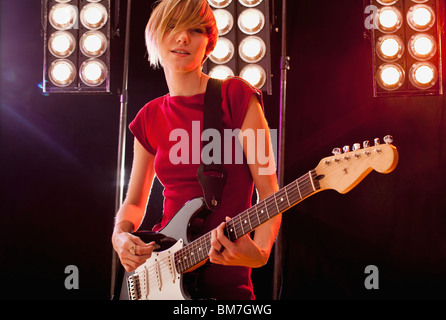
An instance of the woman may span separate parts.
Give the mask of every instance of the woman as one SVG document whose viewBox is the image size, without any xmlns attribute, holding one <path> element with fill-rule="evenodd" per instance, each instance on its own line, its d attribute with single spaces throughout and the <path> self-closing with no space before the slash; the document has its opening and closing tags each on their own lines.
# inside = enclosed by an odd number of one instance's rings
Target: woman
<svg viewBox="0 0 446 320">
<path fill-rule="evenodd" d="M 178 141 L 171 141 L 170 134 L 173 130 L 181 128 L 192 135 L 192 123 L 202 122 L 204 105 L 204 95 L 209 77 L 202 72 L 203 63 L 214 48 L 218 35 L 215 18 L 206 0 L 162 0 L 153 11 L 146 28 L 146 42 L 151 66 L 163 66 L 169 93 L 144 105 L 129 127 L 135 136 L 133 165 L 126 198 L 117 214 L 112 239 L 113 245 L 125 269 L 129 272 L 134 270 L 150 257 L 155 247 L 154 241 L 147 244 L 130 233 L 138 229 L 144 217 L 148 198 L 155 173 L 164 186 L 164 202 L 163 217 L 160 223 L 154 227 L 155 231 L 163 228 L 187 200 L 204 195 L 195 173 L 199 165 L 196 161 L 173 162 L 171 150 Z M 280 215 L 256 229 L 253 237 L 247 235 L 232 243 L 223 233 L 226 220 L 250 207 L 254 184 L 261 200 L 278 190 L 275 173 L 262 174 L 261 169 L 270 166 L 274 161 L 272 151 L 268 156 L 268 163 L 255 161 L 223 163 L 228 175 L 220 207 L 205 220 L 204 232 L 212 231 L 211 249 L 209 253 L 210 264 L 199 269 L 197 285 L 200 296 L 218 299 L 254 299 L 252 283 L 250 277 L 251 268 L 261 267 L 267 262 L 280 225 Z M 264 130 L 268 133 L 264 142 L 266 150 L 270 150 L 269 131 L 263 112 L 261 93 L 239 78 L 231 78 L 222 83 L 223 111 L 223 126 L 228 129 L 251 130 L 255 133 Z M 259 144 L 240 139 L 245 154 Z M 198 147 L 191 141 L 189 156 Z"/>
</svg>

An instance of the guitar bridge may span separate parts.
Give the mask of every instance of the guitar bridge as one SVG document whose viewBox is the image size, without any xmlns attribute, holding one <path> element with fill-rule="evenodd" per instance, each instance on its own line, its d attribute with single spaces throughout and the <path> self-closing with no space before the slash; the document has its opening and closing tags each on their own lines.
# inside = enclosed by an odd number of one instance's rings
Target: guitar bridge
<svg viewBox="0 0 446 320">
<path fill-rule="evenodd" d="M 139 276 L 138 274 L 133 274 L 135 275 L 129 276 L 128 281 L 128 290 L 129 296 L 131 300 L 139 300 L 141 297 L 140 281 Z"/>
</svg>

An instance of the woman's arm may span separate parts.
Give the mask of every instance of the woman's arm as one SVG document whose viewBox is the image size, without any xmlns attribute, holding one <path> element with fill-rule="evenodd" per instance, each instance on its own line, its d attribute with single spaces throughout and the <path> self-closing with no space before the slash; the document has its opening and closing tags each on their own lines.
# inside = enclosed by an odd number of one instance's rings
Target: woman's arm
<svg viewBox="0 0 446 320">
<path fill-rule="evenodd" d="M 112 237 L 113 246 L 119 257 L 124 268 L 129 272 L 134 270 L 149 258 L 154 248 L 154 243 L 145 244 L 141 239 L 129 233 L 137 230 L 143 220 L 154 176 L 154 164 L 155 156 L 145 150 L 143 146 L 135 138 L 134 143 L 134 152 L 132 170 L 129 183 L 127 195 L 115 218 L 115 225 Z"/>
<path fill-rule="evenodd" d="M 211 249 L 209 253 L 210 261 L 214 263 L 226 265 L 235 265 L 253 267 L 262 267 L 268 260 L 281 223 L 281 216 L 280 214 L 258 227 L 255 231 L 253 239 L 248 235 L 243 236 L 234 243 L 224 236 L 224 231 L 225 223 L 220 224 L 219 227 L 212 231 Z M 243 135 L 244 130 L 254 130 L 256 138 L 256 146 L 248 145 L 247 141 L 241 141 L 246 156 L 255 154 L 255 159 L 250 158 L 248 163 L 254 183 L 259 195 L 259 202 L 278 190 L 274 158 L 269 133 L 269 129 L 260 104 L 257 98 L 253 96 L 250 101 L 248 109 L 241 130 L 241 138 Z M 268 154 L 267 161 L 263 161 L 259 162 L 259 153 L 257 152 Z M 264 146 L 263 150 L 257 150 L 258 143 L 258 139 Z M 222 246 L 225 248 L 223 252 L 220 250 Z M 259 134 L 263 131 L 265 135 Z"/>
</svg>

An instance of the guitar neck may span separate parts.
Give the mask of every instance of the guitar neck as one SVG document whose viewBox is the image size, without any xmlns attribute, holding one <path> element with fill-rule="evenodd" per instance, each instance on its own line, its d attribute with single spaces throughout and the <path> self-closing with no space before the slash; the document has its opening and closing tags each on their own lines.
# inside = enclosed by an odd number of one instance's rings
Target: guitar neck
<svg viewBox="0 0 446 320">
<path fill-rule="evenodd" d="M 320 188 L 315 169 L 309 172 L 248 209 L 226 222 L 225 234 L 232 242 L 251 232 L 264 223 L 290 208 L 318 191 Z M 175 264 L 179 273 L 183 273 L 208 258 L 208 254 L 211 247 L 211 232 L 209 232 L 179 250 L 175 254 Z"/>
</svg>

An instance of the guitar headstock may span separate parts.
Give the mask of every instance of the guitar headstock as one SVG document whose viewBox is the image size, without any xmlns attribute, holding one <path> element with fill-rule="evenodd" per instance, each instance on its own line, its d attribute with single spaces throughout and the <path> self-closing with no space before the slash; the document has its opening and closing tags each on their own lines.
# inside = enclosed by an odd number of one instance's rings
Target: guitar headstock
<svg viewBox="0 0 446 320">
<path fill-rule="evenodd" d="M 354 144 L 351 151 L 349 146 L 345 146 L 341 152 L 340 148 L 333 149 L 333 156 L 327 157 L 321 160 L 319 164 L 315 169 L 318 176 L 321 190 L 330 189 L 336 190 L 340 193 L 347 193 L 352 189 L 373 170 L 382 173 L 389 173 L 393 171 L 397 165 L 398 161 L 398 152 L 395 146 L 392 145 L 393 141 L 392 137 L 388 135 L 384 139 L 385 143 L 381 144 L 378 138 L 374 140 L 374 144 L 372 147 L 369 142 L 365 141 L 362 146 L 358 143 Z"/>
</svg>

